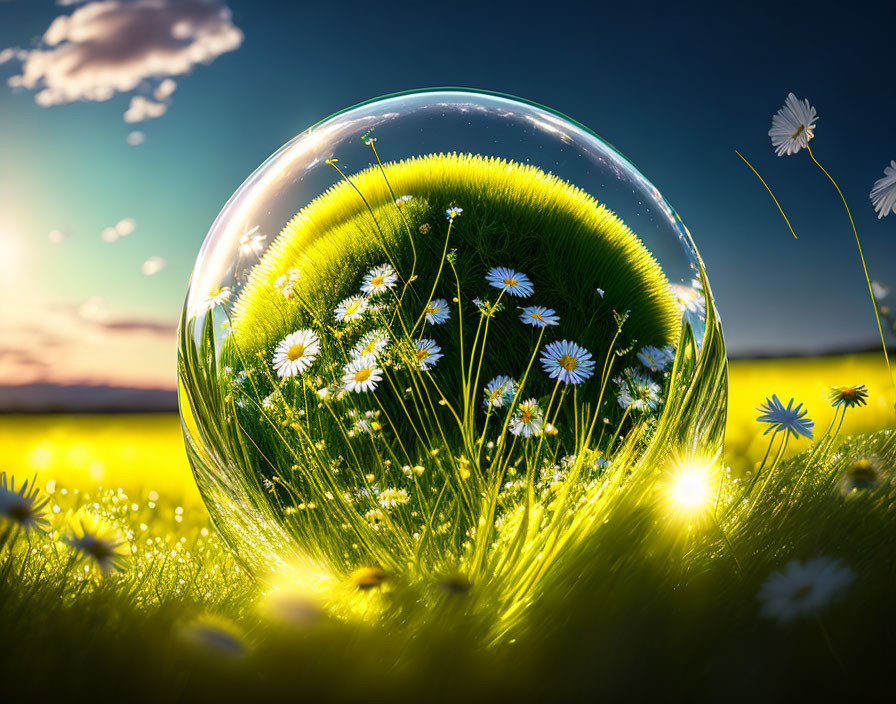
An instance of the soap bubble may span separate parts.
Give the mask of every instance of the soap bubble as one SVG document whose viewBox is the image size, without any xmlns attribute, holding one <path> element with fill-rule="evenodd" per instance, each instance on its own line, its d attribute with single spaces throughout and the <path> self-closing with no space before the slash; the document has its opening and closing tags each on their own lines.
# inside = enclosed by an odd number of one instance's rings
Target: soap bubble
<svg viewBox="0 0 896 704">
<path fill-rule="evenodd" d="M 473 573 L 554 505 L 556 496 L 576 507 L 612 471 L 634 472 L 673 447 L 718 453 L 724 424 L 726 373 L 723 339 L 703 266 L 687 229 L 656 188 L 621 154 L 585 127 L 544 107 L 501 95 L 457 90 L 433 90 L 386 97 L 340 112 L 297 136 L 262 164 L 233 195 L 211 227 L 193 272 L 180 329 L 179 381 L 184 432 L 195 477 L 216 524 L 242 561 L 256 573 L 309 561 L 328 573 L 347 576 L 364 567 L 391 573 L 440 570 L 450 574 Z"/>
</svg>

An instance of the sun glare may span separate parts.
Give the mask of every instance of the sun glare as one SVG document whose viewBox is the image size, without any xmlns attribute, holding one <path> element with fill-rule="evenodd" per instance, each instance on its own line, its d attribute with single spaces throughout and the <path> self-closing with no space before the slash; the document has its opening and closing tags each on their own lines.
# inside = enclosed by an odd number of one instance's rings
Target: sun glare
<svg viewBox="0 0 896 704">
<path fill-rule="evenodd" d="M 705 473 L 698 470 L 690 469 L 676 476 L 671 491 L 673 500 L 681 507 L 687 509 L 696 509 L 708 503 L 709 493 Z"/>
<path fill-rule="evenodd" d="M 21 246 L 19 240 L 8 227 L 0 225 L 0 276 L 4 280 L 8 280 L 17 272 L 21 258 Z"/>
<path fill-rule="evenodd" d="M 713 477 L 717 477 L 714 466 L 711 462 L 696 458 L 677 458 L 673 463 L 673 467 L 669 473 L 666 486 L 668 499 L 679 512 L 691 513 L 710 508 L 713 498 Z"/>
</svg>

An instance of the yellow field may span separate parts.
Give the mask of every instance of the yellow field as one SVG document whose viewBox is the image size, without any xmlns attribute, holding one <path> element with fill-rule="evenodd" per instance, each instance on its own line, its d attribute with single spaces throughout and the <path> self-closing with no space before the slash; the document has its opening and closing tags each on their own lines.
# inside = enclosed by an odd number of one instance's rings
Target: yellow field
<svg viewBox="0 0 896 704">
<path fill-rule="evenodd" d="M 37 473 L 40 486 L 54 479 L 56 491 L 121 486 L 131 496 L 142 496 L 154 490 L 189 508 L 200 503 L 186 459 L 178 417 L 171 415 L 0 416 L 0 469 L 23 480 Z M 829 385 L 865 383 L 870 389 L 869 406 L 849 411 L 840 436 L 862 433 L 893 425 L 896 391 L 888 380 L 886 367 L 877 355 L 862 354 L 812 359 L 738 361 L 731 363 L 728 427 L 726 445 L 726 462 L 739 472 L 760 459 L 767 445 L 754 408 L 774 392 L 786 403 L 791 397 L 806 404 L 820 434 L 833 416 L 827 397 Z M 792 441 L 789 453 L 800 452 L 808 446 L 808 440 Z"/>
<path fill-rule="evenodd" d="M 791 397 L 804 404 L 815 423 L 815 435 L 823 434 L 834 413 L 827 396 L 831 385 L 866 384 L 869 390 L 868 406 L 847 411 L 840 438 L 894 426 L 896 422 L 896 388 L 890 378 L 881 353 L 843 355 L 832 357 L 737 361 L 731 363 L 728 416 L 726 436 L 726 461 L 736 471 L 742 471 L 761 460 L 769 438 L 761 436 L 764 429 L 754 420 L 758 414 L 755 408 L 774 393 L 786 404 Z M 804 451 L 811 444 L 807 439 L 791 440 L 786 457 Z"/>
</svg>

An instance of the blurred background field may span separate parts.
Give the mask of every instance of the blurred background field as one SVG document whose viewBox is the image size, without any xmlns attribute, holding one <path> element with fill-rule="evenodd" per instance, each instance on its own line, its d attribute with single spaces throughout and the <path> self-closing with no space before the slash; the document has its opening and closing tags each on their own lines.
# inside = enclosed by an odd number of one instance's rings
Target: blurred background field
<svg viewBox="0 0 896 704">
<path fill-rule="evenodd" d="M 122 488 L 131 496 L 143 496 L 155 491 L 187 509 L 202 507 L 186 459 L 177 414 L 149 414 L 85 415 L 0 415 L 0 468 L 23 480 L 37 474 L 39 486 L 60 490 Z M 824 357 L 733 361 L 731 365 L 725 461 L 737 474 L 746 471 L 761 459 L 767 444 L 756 421 L 756 408 L 766 397 L 776 393 L 785 403 L 792 397 L 805 404 L 820 434 L 834 415 L 827 397 L 831 385 L 867 384 L 870 392 L 867 406 L 848 413 L 840 438 L 893 426 L 896 392 L 887 377 L 887 369 L 879 354 L 868 353 Z M 804 451 L 810 442 L 802 439 L 790 443 L 788 456 Z"/>
</svg>

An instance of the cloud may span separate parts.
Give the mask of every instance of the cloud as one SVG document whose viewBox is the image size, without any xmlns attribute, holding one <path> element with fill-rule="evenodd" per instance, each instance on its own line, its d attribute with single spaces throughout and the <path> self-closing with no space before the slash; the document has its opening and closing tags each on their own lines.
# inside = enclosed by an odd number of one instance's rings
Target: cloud
<svg viewBox="0 0 896 704">
<path fill-rule="evenodd" d="M 158 256 L 151 256 L 142 264 L 141 269 L 142 273 L 147 276 L 151 276 L 161 271 L 165 267 L 166 261 L 162 258 Z"/>
<path fill-rule="evenodd" d="M 165 82 L 169 77 L 188 74 L 196 65 L 210 63 L 222 54 L 236 49 L 242 44 L 243 32 L 233 24 L 230 9 L 214 0 L 99 0 L 82 5 L 73 12 L 56 17 L 43 35 L 38 46 L 30 51 L 4 50 L 5 60 L 18 59 L 22 61 L 21 73 L 9 79 L 10 85 L 35 91 L 35 102 L 45 107 L 79 100 L 106 101 L 118 93 L 134 91 L 145 81 L 159 81 L 156 91 L 167 98 L 177 86 Z"/>
<path fill-rule="evenodd" d="M 115 225 L 104 229 L 101 234 L 101 238 L 108 243 L 114 242 L 120 238 L 132 234 L 136 228 L 136 221 L 132 218 L 124 218 Z"/>
<path fill-rule="evenodd" d="M 149 119 L 161 117 L 167 110 L 167 105 L 164 103 L 154 102 L 142 96 L 132 96 L 129 107 L 124 114 L 124 121 L 130 123 L 140 122 Z"/>
<path fill-rule="evenodd" d="M 0 385 L 9 384 L 14 385 L 41 382 L 63 384 L 81 383 L 173 388 L 175 384 L 176 320 L 148 318 L 123 311 L 110 310 L 102 298 L 94 297 L 79 305 L 40 302 L 30 298 L 28 306 L 0 308 L 0 329 L 4 330 L 0 349 Z"/>
<path fill-rule="evenodd" d="M 127 144 L 131 146 L 138 146 L 142 144 L 145 140 L 146 136 L 142 131 L 136 130 L 131 132 L 127 135 L 126 140 Z"/>
<path fill-rule="evenodd" d="M 163 101 L 170 97 L 177 88 L 177 83 L 173 80 L 169 78 L 165 79 L 158 85 L 153 93 L 154 98 L 159 101 Z"/>
</svg>

